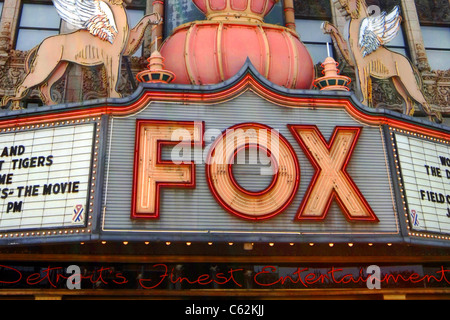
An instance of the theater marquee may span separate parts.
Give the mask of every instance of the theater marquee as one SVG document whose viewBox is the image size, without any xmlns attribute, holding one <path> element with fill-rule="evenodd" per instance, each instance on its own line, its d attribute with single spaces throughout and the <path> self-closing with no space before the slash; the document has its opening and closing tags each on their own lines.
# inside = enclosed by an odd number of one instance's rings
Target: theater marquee
<svg viewBox="0 0 450 320">
<path fill-rule="evenodd" d="M 101 223 L 101 234 L 109 239 L 125 236 L 129 239 L 149 239 L 169 241 L 227 241 L 231 242 L 284 241 L 338 242 L 359 239 L 372 242 L 380 239 L 390 242 L 401 241 L 401 230 L 385 141 L 385 134 L 381 125 L 367 125 L 355 118 L 343 106 L 333 106 L 334 101 L 324 101 L 323 106 L 314 108 L 280 106 L 249 90 L 228 100 L 213 105 L 194 101 L 188 104 L 158 101 L 142 106 L 139 112 L 126 116 L 113 117 L 110 121 L 107 161 L 105 208 Z"/>
<path fill-rule="evenodd" d="M 89 186 L 94 129 L 94 124 L 28 130 L 5 133 L 0 135 L 1 152 L 0 157 L 0 183 L 1 189 L 0 202 L 1 210 L 0 231 L 22 230 L 84 226 L 85 222 Z"/>
<path fill-rule="evenodd" d="M 214 86 L 198 86 L 143 84 L 135 94 L 125 99 L 85 102 L 79 105 L 57 106 L 40 111 L 26 110 L 0 117 L 0 244 L 19 243 L 109 241 L 217 242 L 354 243 L 430 243 L 447 247 L 450 243 L 449 202 L 450 161 L 449 156 L 450 131 L 448 127 L 383 110 L 370 109 L 360 105 L 352 93 L 290 90 L 270 84 L 248 63 L 233 79 Z"/>
<path fill-rule="evenodd" d="M 403 186 L 403 190 L 405 197 L 405 203 L 408 207 L 408 215 L 409 226 L 412 231 L 415 231 L 414 235 L 419 235 L 436 238 L 442 238 L 450 233 L 450 146 L 446 141 L 412 133 L 401 132 L 395 131 L 395 136 L 399 165 Z"/>
<path fill-rule="evenodd" d="M 90 238 L 93 220 L 95 193 L 95 181 L 98 176 L 97 170 L 100 123 L 98 118 L 85 118 L 67 121 L 42 121 L 31 123 L 29 118 L 19 126 L 0 129 L 0 241 L 6 241 L 11 243 L 47 241 L 53 239 L 59 241 L 65 237 L 72 236 Z"/>
</svg>

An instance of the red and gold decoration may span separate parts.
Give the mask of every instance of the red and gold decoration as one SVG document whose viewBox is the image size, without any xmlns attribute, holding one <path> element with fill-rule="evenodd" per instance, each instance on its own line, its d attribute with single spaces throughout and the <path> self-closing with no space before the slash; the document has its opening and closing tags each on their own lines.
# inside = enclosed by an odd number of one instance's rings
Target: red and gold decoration
<svg viewBox="0 0 450 320">
<path fill-rule="evenodd" d="M 238 125 L 228 129 L 224 134 L 215 141 L 208 154 L 206 169 L 206 174 L 210 190 L 221 206 L 230 213 L 242 218 L 254 220 L 268 219 L 284 211 L 292 201 L 298 188 L 300 177 L 299 163 L 291 145 L 285 138 L 269 127 L 261 124 L 250 123 Z M 236 181 L 233 175 L 232 166 L 237 155 L 241 151 L 250 148 L 254 148 L 265 151 L 270 158 L 274 172 L 272 181 L 268 187 L 261 191 L 253 192 L 242 188 Z"/>
<path fill-rule="evenodd" d="M 161 53 L 166 59 L 166 66 L 178 76 L 173 83 L 187 84 L 206 85 L 219 83 L 228 79 L 235 75 L 249 58 L 259 73 L 275 84 L 293 89 L 309 89 L 313 86 L 314 75 L 313 62 L 307 50 L 294 30 L 276 25 L 264 23 L 263 19 L 272 8 L 277 1 L 271 0 L 253 0 L 249 1 L 227 0 L 193 0 L 199 9 L 206 14 L 207 20 L 203 21 L 197 21 L 179 26 L 162 46 Z"/>
<path fill-rule="evenodd" d="M 140 71 L 136 76 L 139 82 L 154 83 L 168 83 L 172 82 L 175 78 L 175 74 L 172 72 L 164 68 L 164 59 L 161 55 L 159 51 L 154 51 L 151 56 L 147 59 L 149 63 L 148 70 Z"/>
<path fill-rule="evenodd" d="M 315 80 L 312 59 L 295 30 L 295 15 L 302 0 L 294 1 L 264 0 L 192 0 L 208 19 L 180 25 L 161 46 L 162 26 L 153 28 L 147 68 L 141 66 L 142 58 L 132 58 L 140 66 L 126 65 L 130 81 L 134 72 L 141 86 L 130 95 L 119 99 L 120 58 L 134 53 L 148 24 L 157 24 L 164 15 L 172 19 L 183 9 L 187 19 L 199 14 L 183 1 L 139 1 L 139 5 L 153 6 L 154 14 L 146 15 L 132 31 L 128 27 L 125 0 L 53 0 L 62 19 L 73 22 L 80 30 L 47 38 L 28 55 L 24 80 L 2 100 L 17 109 L 28 91 L 37 85 L 44 100 L 51 105 L 50 89 L 72 63 L 88 66 L 104 65 L 104 81 L 108 80 L 108 99 L 81 98 L 82 102 L 40 107 L 27 97 L 27 109 L 0 113 L 0 268 L 0 295 L 9 298 L 157 298 L 217 297 L 224 298 L 297 298 L 326 297 L 371 298 L 446 297 L 450 295 L 447 279 L 450 241 L 450 127 L 383 108 L 368 109 L 349 89 L 350 78 L 341 75 L 332 56 L 323 61 L 323 76 Z M 411 67 L 406 58 L 370 41 L 381 29 L 394 32 L 400 22 L 397 9 L 388 17 L 390 27 L 366 14 L 365 0 L 337 0 L 351 16 L 346 52 L 363 91 L 370 85 L 370 77 L 392 78 L 400 94 L 408 92 L 407 112 L 413 111 L 410 99 L 422 104 Z M 286 9 L 286 27 L 264 23 L 264 18 L 278 2 L 275 13 L 282 16 L 281 8 Z M 234 304 L 228 310 L 231 315 L 247 312 Z M 213 314 L 191 307 L 184 314 Z M 369 101 L 369 92 L 365 90 L 364 103 Z M 437 117 L 425 104 L 424 111 Z M 316 11 L 324 1 L 316 1 Z M 426 285 L 415 279 L 430 280 Z M 325 31 L 334 27 L 324 24 Z"/>
<path fill-rule="evenodd" d="M 323 69 L 324 68 L 323 72 L 324 76 L 316 79 L 314 82 L 315 87 L 319 88 L 321 90 L 333 90 L 350 91 L 348 86 L 351 82 L 350 78 L 345 76 L 339 75 L 339 69 L 337 68 L 339 64 L 331 57 L 327 57 L 322 64 Z"/>
<path fill-rule="evenodd" d="M 334 132 L 330 142 L 327 142 L 320 131 L 316 126 L 303 126 L 291 125 L 290 129 L 314 167 L 316 172 L 310 184 L 298 213 L 298 220 L 321 220 L 325 218 L 333 199 L 335 199 L 346 217 L 349 221 L 366 221 L 379 222 L 373 211 L 347 172 L 346 168 L 349 162 L 361 132 L 361 128 L 353 127 L 337 127 Z"/>
<path fill-rule="evenodd" d="M 172 161 L 165 161 L 161 159 L 161 148 L 166 145 L 173 145 L 183 143 L 184 140 L 188 144 L 203 144 L 203 125 L 190 122 L 160 121 L 143 120 L 137 122 L 136 142 L 137 148 L 135 156 L 135 176 L 132 195 L 133 206 L 131 218 L 159 218 L 159 210 L 160 188 L 165 187 L 172 187 L 195 188 L 195 167 L 193 163 L 175 165 Z M 179 141 L 173 141 L 173 135 L 176 130 L 188 134 Z"/>
</svg>

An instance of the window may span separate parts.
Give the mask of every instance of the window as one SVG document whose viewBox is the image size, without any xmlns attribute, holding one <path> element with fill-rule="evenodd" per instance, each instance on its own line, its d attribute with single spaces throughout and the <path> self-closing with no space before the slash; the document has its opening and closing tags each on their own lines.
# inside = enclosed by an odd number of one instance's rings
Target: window
<svg viewBox="0 0 450 320">
<path fill-rule="evenodd" d="M 375 14 L 379 14 L 384 11 L 385 12 L 390 13 L 397 4 L 401 8 L 401 0 L 367 0 L 366 2 L 368 6 L 369 13 Z M 409 55 L 408 47 L 404 37 L 403 26 L 401 26 L 397 36 L 388 43 L 385 46 L 391 50 L 406 56 L 410 56 Z M 400 15 L 404 16 L 400 11 Z"/>
<path fill-rule="evenodd" d="M 447 27 L 425 26 L 421 26 L 425 49 L 426 50 L 429 64 L 432 70 L 446 70 L 450 69 L 450 29 Z"/>
<path fill-rule="evenodd" d="M 3 2 L 0 2 L 0 19 L 2 15 L 3 6 Z"/>
<path fill-rule="evenodd" d="M 145 14 L 145 10 L 143 9 L 128 9 L 127 7 L 128 26 L 129 25 L 130 30 L 135 27 Z M 143 56 L 143 44 L 136 52 L 133 56 L 139 57 Z"/>
<path fill-rule="evenodd" d="M 332 41 L 331 36 L 322 32 L 321 25 L 324 21 L 316 20 L 308 20 L 302 19 L 300 20 L 296 20 L 296 30 L 299 35 L 303 43 L 307 48 L 313 60 L 314 64 L 320 63 L 324 62 L 328 55 L 327 47 L 327 43 L 329 43 L 331 49 L 332 47 Z"/>
<path fill-rule="evenodd" d="M 407 49 L 407 44 L 406 44 L 403 32 L 403 27 L 400 27 L 400 29 L 396 37 L 389 42 L 389 43 L 385 46 L 391 50 L 401 54 L 405 56 L 409 56 L 409 53 Z"/>
<path fill-rule="evenodd" d="M 53 5 L 49 4 L 37 4 L 25 3 L 23 5 L 19 25 L 15 49 L 17 50 L 26 51 L 31 49 L 43 41 L 47 37 L 59 34 L 61 19 Z"/>
<path fill-rule="evenodd" d="M 128 19 L 128 23 L 130 30 L 135 27 L 140 20 L 145 16 L 146 10 L 147 1 L 145 0 L 133 0 L 132 3 L 126 6 L 126 10 Z M 136 57 L 142 57 L 144 54 L 144 42 L 141 47 L 135 52 L 133 56 Z"/>
<path fill-rule="evenodd" d="M 321 28 L 321 24 L 325 21 L 331 21 L 331 6 L 329 0 L 294 0 L 294 6 L 296 21 L 296 30 L 305 46 L 306 46 L 313 60 L 314 64 L 321 63 L 325 60 L 328 55 L 327 51 L 327 43 L 329 43 L 332 49 L 332 40 L 330 35 L 324 34 Z"/>
<path fill-rule="evenodd" d="M 415 0 L 418 15 L 421 26 L 422 35 L 430 67 L 434 70 L 450 70 L 450 5 L 448 0 L 436 0 L 432 1 L 426 0 Z"/>
</svg>

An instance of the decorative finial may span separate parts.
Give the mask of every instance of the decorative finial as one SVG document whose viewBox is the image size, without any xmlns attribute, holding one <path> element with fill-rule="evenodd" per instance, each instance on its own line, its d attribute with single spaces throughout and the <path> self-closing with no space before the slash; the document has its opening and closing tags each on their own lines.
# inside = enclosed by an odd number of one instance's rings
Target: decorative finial
<svg viewBox="0 0 450 320">
<path fill-rule="evenodd" d="M 340 70 L 337 68 L 339 64 L 330 56 L 330 51 L 327 43 L 328 56 L 322 64 L 322 67 L 325 69 L 321 72 L 325 75 L 324 76 L 315 80 L 314 83 L 315 87 L 317 87 L 321 90 L 333 90 L 350 91 L 348 86 L 351 82 L 350 78 L 345 76 L 339 75 Z"/>
<path fill-rule="evenodd" d="M 172 82 L 175 78 L 175 74 L 172 72 L 164 69 L 164 59 L 158 50 L 155 50 L 147 60 L 149 61 L 148 69 L 138 73 L 136 77 L 139 82 L 154 83 L 168 83 Z"/>
</svg>

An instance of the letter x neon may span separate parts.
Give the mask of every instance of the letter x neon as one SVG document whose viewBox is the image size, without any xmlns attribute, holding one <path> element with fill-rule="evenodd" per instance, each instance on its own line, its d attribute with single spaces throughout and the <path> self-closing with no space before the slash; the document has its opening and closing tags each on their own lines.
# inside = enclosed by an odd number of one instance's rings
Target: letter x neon
<svg viewBox="0 0 450 320">
<path fill-rule="evenodd" d="M 347 166 L 360 136 L 361 128 L 357 127 L 336 127 L 329 144 L 316 126 L 302 125 L 289 125 L 288 127 L 300 145 L 314 167 L 316 171 L 302 202 L 297 214 L 297 220 L 321 220 L 325 219 L 333 199 L 337 199 L 336 200 L 346 218 L 350 221 L 362 221 L 377 222 L 379 221 L 368 203 L 346 171 Z"/>
</svg>

